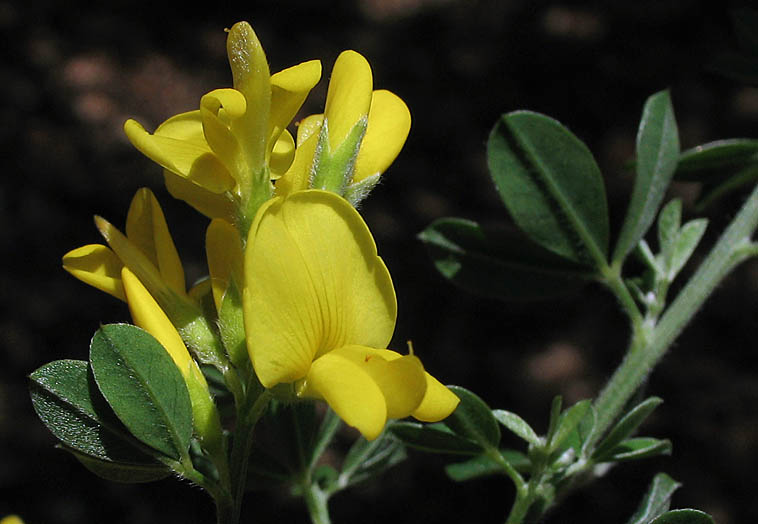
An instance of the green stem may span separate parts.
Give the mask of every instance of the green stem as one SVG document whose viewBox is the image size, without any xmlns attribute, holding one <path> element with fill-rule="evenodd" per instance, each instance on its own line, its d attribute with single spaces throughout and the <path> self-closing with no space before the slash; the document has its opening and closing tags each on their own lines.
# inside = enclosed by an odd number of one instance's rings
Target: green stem
<svg viewBox="0 0 758 524">
<path fill-rule="evenodd" d="M 609 429 L 638 388 L 707 298 L 728 273 L 743 261 L 756 253 L 750 238 L 758 226 L 758 190 L 757 186 L 701 265 L 664 314 L 656 327 L 651 330 L 649 338 L 645 336 L 644 330 L 633 333 L 630 348 L 622 362 L 596 400 L 595 407 L 598 415 L 595 434 L 588 449 Z"/>
<path fill-rule="evenodd" d="M 303 494 L 312 524 L 331 524 L 328 508 L 328 494 L 323 491 L 319 486 L 312 482 L 310 475 L 308 474 L 303 476 L 302 486 Z"/>
<path fill-rule="evenodd" d="M 271 398 L 269 390 L 263 390 L 250 407 L 250 399 L 245 404 L 238 412 L 237 425 L 235 430 L 231 456 L 231 482 L 233 498 L 233 508 L 229 524 L 235 524 L 239 522 L 242 500 L 244 496 L 247 476 L 247 472 L 254 433 L 253 431 L 257 422 L 264 412 Z"/>
</svg>

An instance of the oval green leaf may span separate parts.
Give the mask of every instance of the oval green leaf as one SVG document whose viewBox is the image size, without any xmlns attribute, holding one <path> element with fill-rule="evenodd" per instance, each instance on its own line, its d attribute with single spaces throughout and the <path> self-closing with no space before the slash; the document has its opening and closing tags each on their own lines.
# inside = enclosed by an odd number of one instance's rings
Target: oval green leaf
<svg viewBox="0 0 758 524">
<path fill-rule="evenodd" d="M 455 411 L 445 420 L 445 424 L 455 433 L 460 436 L 478 443 L 485 449 L 498 446 L 501 435 L 499 425 L 490 408 L 482 399 L 470 391 L 459 386 L 449 386 L 450 390 L 459 397 L 460 401 Z"/>
<path fill-rule="evenodd" d="M 506 300 L 530 300 L 550 298 L 578 291 L 594 274 L 586 268 L 558 256 L 538 246 L 517 230 L 503 230 L 495 231 L 483 228 L 475 222 L 458 218 L 443 218 L 434 222 L 417 236 L 425 245 L 438 271 L 455 285 L 482 296 Z"/>
<path fill-rule="evenodd" d="M 680 150 L 678 133 L 672 105 L 668 91 L 661 91 L 648 98 L 644 106 L 636 141 L 636 174 L 634 187 L 626 215 L 613 256 L 614 262 L 620 262 L 632 251 L 651 225 L 677 166 Z"/>
<path fill-rule="evenodd" d="M 737 169 L 758 161 L 758 140 L 754 139 L 736 138 L 719 140 L 700 145 L 682 152 L 680 156 L 675 175 L 678 179 L 694 181 L 706 181 L 715 174 L 722 174 L 726 171 Z"/>
<path fill-rule="evenodd" d="M 30 390 L 33 406 L 39 417 L 48 428 L 68 449 L 104 462 L 113 462 L 147 466 L 157 466 L 158 462 L 147 454 L 136 448 L 137 443 L 132 438 L 107 405 L 93 381 L 87 362 L 74 360 L 59 360 L 47 364 L 38 369 L 30 375 Z"/>
<path fill-rule="evenodd" d="M 599 168 L 585 144 L 558 122 L 544 115 L 527 111 L 518 111 L 503 115 L 491 132 L 488 143 L 488 164 L 491 175 L 502 199 L 517 225 L 541 246 L 565 258 L 594 267 L 600 267 L 606 264 L 609 232 L 608 215 L 604 184 Z"/>
<path fill-rule="evenodd" d="M 95 334 L 90 345 L 90 363 L 99 389 L 119 419 L 138 440 L 169 457 L 179 460 L 187 455 L 192 431 L 192 413 L 189 395 L 184 380 L 174 362 L 158 341 L 145 331 L 135 326 L 124 324 L 103 325 Z"/>
</svg>

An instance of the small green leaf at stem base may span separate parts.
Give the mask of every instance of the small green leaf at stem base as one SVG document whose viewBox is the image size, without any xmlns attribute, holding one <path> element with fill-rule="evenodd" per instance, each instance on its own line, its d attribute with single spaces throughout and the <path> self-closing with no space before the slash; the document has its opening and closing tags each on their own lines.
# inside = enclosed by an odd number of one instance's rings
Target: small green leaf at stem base
<svg viewBox="0 0 758 524">
<path fill-rule="evenodd" d="M 470 391 L 459 386 L 449 386 L 449 389 L 461 400 L 456 409 L 444 422 L 454 433 L 477 443 L 484 448 L 497 447 L 501 437 L 499 425 L 490 408 L 482 399 Z"/>
<path fill-rule="evenodd" d="M 666 512 L 650 522 L 650 524 L 715 524 L 713 518 L 708 514 L 698 510 L 692 509 L 679 509 Z"/>
</svg>

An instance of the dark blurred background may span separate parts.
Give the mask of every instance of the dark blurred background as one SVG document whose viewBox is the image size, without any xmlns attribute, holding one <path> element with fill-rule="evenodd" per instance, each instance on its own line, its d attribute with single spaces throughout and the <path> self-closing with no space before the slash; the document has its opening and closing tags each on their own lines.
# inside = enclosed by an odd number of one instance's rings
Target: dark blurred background
<svg viewBox="0 0 758 524">
<path fill-rule="evenodd" d="M 449 285 L 435 273 L 416 234 L 436 218 L 455 214 L 491 224 L 508 220 L 486 172 L 485 141 L 499 114 L 523 107 L 549 114 L 570 127 L 593 150 L 605 175 L 613 223 L 618 229 L 633 178 L 623 166 L 633 155 L 636 128 L 646 96 L 670 87 L 684 149 L 717 138 L 758 135 L 758 89 L 714 73 L 708 66 L 714 55 L 735 46 L 729 12 L 744 3 L 685 0 L 618 2 L 556 2 L 525 0 L 390 0 L 205 3 L 195 8 L 152 2 L 32 2 L 1 2 L 0 139 L 4 153 L 0 202 L 0 244 L 2 251 L 0 337 L 0 515 L 16 511 L 29 523 L 212 523 L 212 501 L 191 486 L 168 479 L 151 485 L 122 485 L 98 480 L 62 450 L 32 412 L 25 376 L 42 364 L 60 358 L 86 359 L 89 339 L 99 324 L 129 319 L 125 305 L 72 279 L 60 267 L 60 257 L 72 248 L 99 240 L 91 215 L 101 214 L 121 227 L 135 189 L 149 185 L 160 199 L 191 280 L 203 275 L 203 218 L 165 193 L 159 168 L 133 150 L 120 129 L 125 118 L 135 117 L 150 130 L 171 115 L 196 108 L 203 93 L 230 84 L 223 29 L 240 20 L 250 20 L 264 45 L 273 72 L 314 57 L 323 60 L 325 76 L 304 107 L 303 115 L 321 111 L 329 72 L 338 52 L 349 47 L 362 52 L 373 65 L 376 86 L 397 92 L 408 104 L 415 120 L 405 149 L 362 209 L 395 280 L 400 307 L 394 348 L 402 349 L 409 338 L 429 370 L 443 381 L 473 389 L 492 406 L 518 412 L 544 432 L 551 396 L 561 393 L 568 403 L 595 395 L 622 356 L 629 332 L 610 294 L 591 285 L 578 296 L 553 301 L 510 304 L 474 297 Z M 667 401 L 644 426 L 645 434 L 673 439 L 673 456 L 619 466 L 595 484 L 571 497 L 548 522 L 626 522 L 655 472 L 666 471 L 685 485 L 674 497 L 674 507 L 695 507 L 711 513 L 720 524 L 758 522 L 754 469 L 758 466 L 758 370 L 756 364 L 758 264 L 744 264 L 720 287 L 648 382 L 647 391 Z M 488 478 L 456 486 L 443 475 L 444 458 L 411 452 L 411 459 L 376 481 L 337 496 L 331 503 L 334 523 L 364 522 L 501 523 L 513 493 L 506 478 Z M 304 506 L 284 491 L 249 495 L 245 522 L 307 522 Z M 733 196 L 711 210 L 707 246 L 738 207 L 744 195 Z M 671 193 L 684 199 L 687 217 L 700 188 L 676 183 Z"/>
</svg>

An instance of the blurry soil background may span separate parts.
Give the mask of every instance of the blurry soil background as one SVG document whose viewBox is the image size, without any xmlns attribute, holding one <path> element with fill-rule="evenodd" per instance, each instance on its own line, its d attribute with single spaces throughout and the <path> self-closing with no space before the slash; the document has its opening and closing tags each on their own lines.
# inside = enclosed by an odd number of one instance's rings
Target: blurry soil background
<svg viewBox="0 0 758 524">
<path fill-rule="evenodd" d="M 122 228 L 131 197 L 140 186 L 149 186 L 161 201 L 191 282 L 206 272 L 203 256 L 204 219 L 165 193 L 159 168 L 133 149 L 120 130 L 124 120 L 132 116 L 151 129 L 171 115 L 196 108 L 203 93 L 230 84 L 223 29 L 240 20 L 250 20 L 264 46 L 273 72 L 314 57 L 324 61 L 324 77 L 307 102 L 301 116 L 322 110 L 331 65 L 341 49 L 357 49 L 372 62 L 376 86 L 397 92 L 408 104 L 415 120 L 405 149 L 361 209 L 394 278 L 400 307 L 394 347 L 403 351 L 409 338 L 428 369 L 444 381 L 474 390 L 492 406 L 516 412 L 544 432 L 551 396 L 561 393 L 569 403 L 595 395 L 621 358 L 629 334 L 611 295 L 592 285 L 576 296 L 554 301 L 514 304 L 479 298 L 452 287 L 436 274 L 416 234 L 436 218 L 453 215 L 493 224 L 509 220 L 486 173 L 485 141 L 500 113 L 523 108 L 544 112 L 563 122 L 593 150 L 606 178 L 613 225 L 617 232 L 633 179 L 623 166 L 632 156 L 637 125 L 646 96 L 670 87 L 684 148 L 723 137 L 758 137 L 758 90 L 708 70 L 713 55 L 735 46 L 728 12 L 739 3 L 685 0 L 593 3 L 520 0 L 390 0 L 214 3 L 193 8 L 138 1 L 90 3 L 34 1 L 1 3 L 0 138 L 3 154 L 0 193 L 0 246 L 2 250 L 0 336 L 0 514 L 19 513 L 28 523 L 212 523 L 212 501 L 194 487 L 169 479 L 149 485 L 121 485 L 97 479 L 62 450 L 35 416 L 28 395 L 26 375 L 49 360 L 87 357 L 89 339 L 99 324 L 129 319 L 125 305 L 73 279 L 60 268 L 60 256 L 76 246 L 101 241 L 91 219 L 97 213 Z M 758 374 L 755 339 L 758 332 L 758 263 L 742 265 L 716 292 L 649 381 L 646 392 L 666 399 L 644 428 L 645 434 L 674 440 L 672 457 L 621 465 L 593 485 L 573 495 L 548 522 L 626 522 L 655 472 L 665 471 L 684 484 L 672 505 L 710 511 L 720 524 L 758 522 L 755 473 L 758 462 Z M 336 496 L 331 503 L 334 522 L 502 523 L 513 493 L 504 476 L 456 484 L 444 477 L 445 458 L 410 451 L 410 459 L 377 480 Z M 282 489 L 248 497 L 243 522 L 307 522 L 304 506 Z M 742 193 L 713 208 L 704 245 L 710 245 L 743 199 Z M 677 183 L 671 193 L 684 199 L 687 218 L 699 187 Z"/>
</svg>

